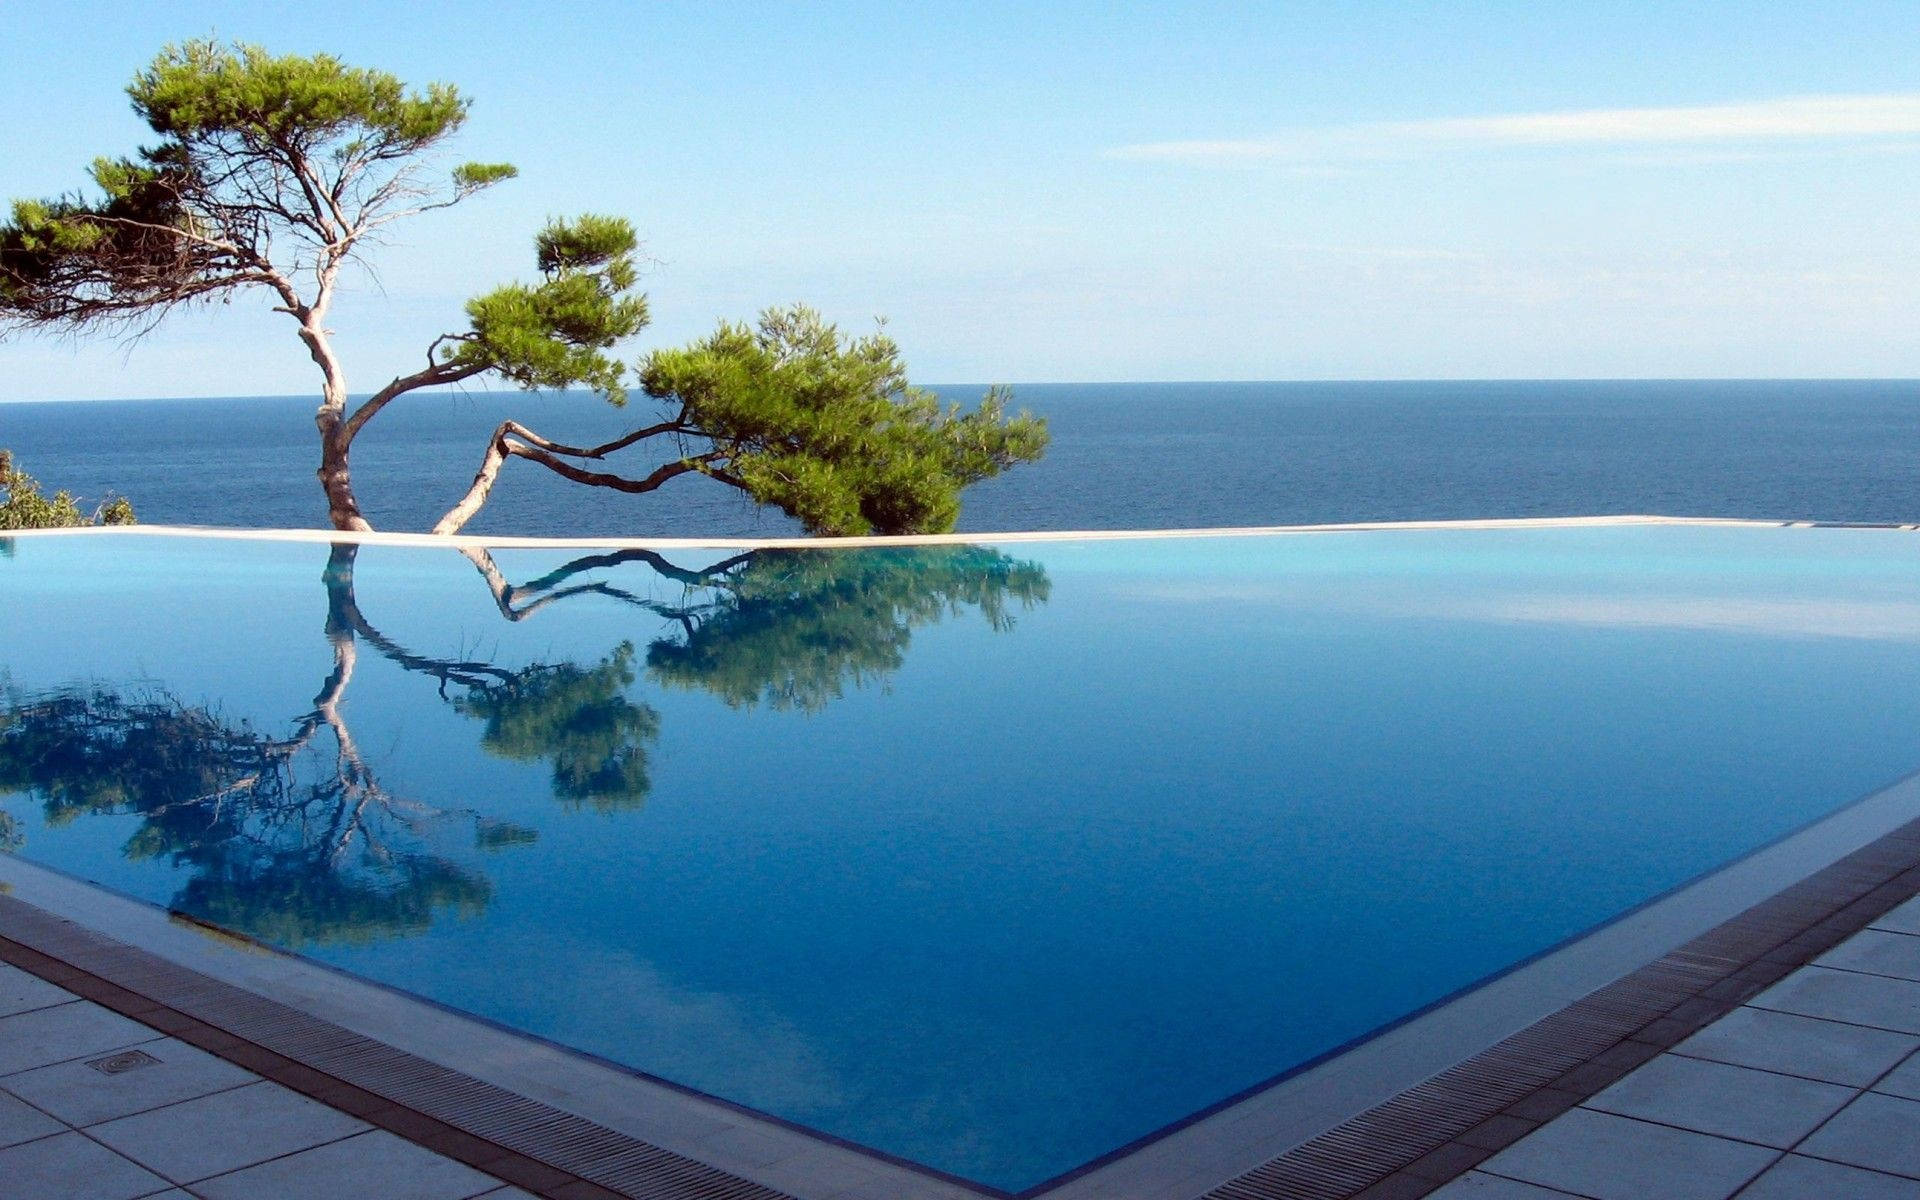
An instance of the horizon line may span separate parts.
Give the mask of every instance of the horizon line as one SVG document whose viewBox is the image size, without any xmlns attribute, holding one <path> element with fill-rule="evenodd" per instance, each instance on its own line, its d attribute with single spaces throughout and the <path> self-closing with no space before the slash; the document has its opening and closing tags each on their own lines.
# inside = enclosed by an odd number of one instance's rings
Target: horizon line
<svg viewBox="0 0 1920 1200">
<path fill-rule="evenodd" d="M 1824 383 L 1865 383 L 1920 384 L 1920 375 L 1780 375 L 1776 376 L 1680 375 L 1624 375 L 1620 376 L 1352 376 L 1050 380 L 1038 379 L 996 384 L 946 381 L 912 385 L 927 390 L 991 387 L 1097 387 L 1305 385 L 1483 384 Z M 0 397 L 0 405 L 126 403 L 153 403 L 183 401 L 318 400 L 318 389 L 313 392 L 211 393 L 184 395 L 28 397 Z M 515 395 L 593 395 L 589 389 L 566 389 L 525 392 L 518 388 L 482 388 L 435 393 L 425 398 L 470 398 Z M 351 393 L 348 400 L 365 398 L 372 393 Z"/>
</svg>

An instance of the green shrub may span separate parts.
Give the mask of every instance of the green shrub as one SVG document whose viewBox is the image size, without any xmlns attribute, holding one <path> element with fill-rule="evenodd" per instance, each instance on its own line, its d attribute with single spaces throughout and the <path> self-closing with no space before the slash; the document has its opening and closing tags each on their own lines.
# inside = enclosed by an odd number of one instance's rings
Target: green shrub
<svg viewBox="0 0 1920 1200">
<path fill-rule="evenodd" d="M 71 494 L 63 490 L 50 497 L 44 495 L 35 479 L 16 468 L 10 451 L 0 449 L 0 530 L 9 530 L 97 525 L 132 525 L 136 520 L 131 504 L 124 497 L 112 497 L 97 508 L 91 516 L 82 513 Z"/>
</svg>

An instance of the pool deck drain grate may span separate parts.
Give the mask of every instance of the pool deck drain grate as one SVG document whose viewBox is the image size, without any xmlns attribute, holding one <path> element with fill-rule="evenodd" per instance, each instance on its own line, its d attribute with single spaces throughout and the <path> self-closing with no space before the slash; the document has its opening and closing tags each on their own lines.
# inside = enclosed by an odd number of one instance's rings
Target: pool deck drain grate
<svg viewBox="0 0 1920 1200">
<path fill-rule="evenodd" d="M 1920 821 L 1914 821 L 1855 851 L 1669 953 L 1376 1107 L 1204 1192 L 1202 1200 L 1413 1200 L 1439 1188 L 1684 1040 L 1920 892 Z M 416 1056 L 108 937 L 0 893 L 0 960 L 367 1122 L 552 1200 L 796 1200 L 792 1196 Z M 134 1068 L 116 1054 L 94 1064 L 101 1070 Z"/>
</svg>

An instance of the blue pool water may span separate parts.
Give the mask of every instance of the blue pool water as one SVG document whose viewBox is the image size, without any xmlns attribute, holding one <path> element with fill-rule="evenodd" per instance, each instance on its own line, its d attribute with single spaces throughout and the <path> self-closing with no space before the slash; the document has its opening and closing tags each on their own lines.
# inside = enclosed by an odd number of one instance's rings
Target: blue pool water
<svg viewBox="0 0 1920 1200">
<path fill-rule="evenodd" d="M 1920 766 L 1920 533 L 1698 526 L 1416 531 L 942 548 L 641 554 L 499 551 L 475 563 L 451 550 L 134 537 L 17 539 L 0 552 L 0 833 L 18 854 L 452 1005 L 859 1143 L 1011 1191 L 1057 1175 L 1330 1050 L 1824 815 Z"/>
</svg>

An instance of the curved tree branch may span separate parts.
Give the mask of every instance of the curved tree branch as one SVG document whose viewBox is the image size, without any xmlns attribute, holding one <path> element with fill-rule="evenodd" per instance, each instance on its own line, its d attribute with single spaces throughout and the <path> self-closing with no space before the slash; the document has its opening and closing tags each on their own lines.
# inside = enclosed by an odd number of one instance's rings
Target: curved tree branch
<svg viewBox="0 0 1920 1200">
<path fill-rule="evenodd" d="M 589 471 L 565 461 L 559 454 L 595 459 L 640 439 L 631 435 L 599 448 L 583 449 L 560 446 L 509 419 L 495 430 L 468 492 L 435 525 L 430 532 L 443 535 L 457 532 L 483 507 L 508 457 L 518 457 L 532 461 L 574 482 L 636 494 L 651 492 L 679 475 L 704 472 L 719 455 L 715 453 L 684 458 L 664 464 L 642 479 L 633 479 L 610 473 Z M 677 422 L 636 432 L 646 436 L 680 430 Z M 549 450 L 547 446 L 559 446 L 558 452 Z"/>
<path fill-rule="evenodd" d="M 713 586 L 735 568 L 753 560 L 756 551 L 748 551 L 728 558 L 700 572 L 679 568 L 654 551 L 638 548 L 576 558 L 545 575 L 518 586 L 510 583 L 487 549 L 468 547 L 459 550 L 480 572 L 501 614 L 510 621 L 522 621 L 555 601 L 579 594 L 605 595 L 668 618 L 678 618 L 679 610 L 601 581 L 565 586 L 566 581 L 584 572 L 641 562 L 658 574 L 691 587 Z"/>
<path fill-rule="evenodd" d="M 490 369 L 487 365 L 473 364 L 454 367 L 443 364 L 430 364 L 427 368 L 406 376 L 397 377 L 363 403 L 345 420 L 336 436 L 343 445 L 351 443 L 361 429 L 391 401 L 408 392 L 429 387 L 442 386 L 463 381 Z"/>
</svg>

